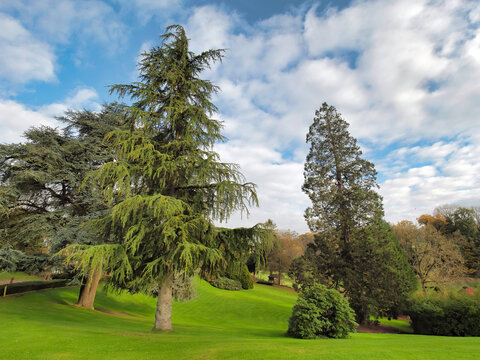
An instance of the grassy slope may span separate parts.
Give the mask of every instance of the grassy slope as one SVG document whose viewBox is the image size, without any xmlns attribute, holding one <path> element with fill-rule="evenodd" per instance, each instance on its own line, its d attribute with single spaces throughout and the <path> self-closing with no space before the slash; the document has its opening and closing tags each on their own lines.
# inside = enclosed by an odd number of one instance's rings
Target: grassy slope
<svg viewBox="0 0 480 360">
<path fill-rule="evenodd" d="M 72 307 L 77 295 L 77 289 L 62 289 L 48 290 L 0 299 L 0 358 L 7 359 L 192 359 L 289 359 L 293 358 L 314 359 L 477 359 L 480 351 L 480 338 L 453 338 L 407 335 L 363 334 L 353 334 L 350 339 L 334 340 L 303 340 L 291 339 L 283 336 L 296 295 L 287 291 L 266 286 L 257 286 L 254 290 L 235 292 L 216 289 L 204 282 L 197 283 L 199 296 L 189 303 L 175 303 L 173 318 L 175 331 L 167 334 L 151 332 L 155 300 L 141 295 L 106 295 L 101 291 L 97 296 L 96 307 L 136 315 L 132 317 L 115 315 Z"/>
</svg>

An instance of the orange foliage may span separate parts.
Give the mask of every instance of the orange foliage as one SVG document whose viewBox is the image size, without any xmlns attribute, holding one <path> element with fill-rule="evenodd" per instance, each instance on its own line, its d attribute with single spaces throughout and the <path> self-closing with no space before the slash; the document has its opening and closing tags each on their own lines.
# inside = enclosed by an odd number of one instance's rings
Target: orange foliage
<svg viewBox="0 0 480 360">
<path fill-rule="evenodd" d="M 443 228 L 447 225 L 447 221 L 445 217 L 439 214 L 437 214 L 434 216 L 426 214 L 422 214 L 417 220 L 419 224 L 424 225 L 431 225 L 437 229 L 438 230 L 442 229 Z"/>
</svg>

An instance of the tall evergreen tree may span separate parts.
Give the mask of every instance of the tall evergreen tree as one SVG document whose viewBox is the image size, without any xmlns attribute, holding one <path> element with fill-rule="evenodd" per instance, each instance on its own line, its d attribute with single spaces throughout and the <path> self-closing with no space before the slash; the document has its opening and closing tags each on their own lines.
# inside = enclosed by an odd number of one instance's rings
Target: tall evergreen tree
<svg viewBox="0 0 480 360">
<path fill-rule="evenodd" d="M 348 133 L 348 124 L 333 106 L 323 103 L 321 108 L 316 111 L 314 120 L 307 135 L 307 141 L 310 145 L 310 150 L 307 156 L 304 169 L 305 182 L 302 188 L 312 202 L 312 206 L 306 210 L 305 217 L 312 232 L 339 232 L 342 241 L 347 247 L 352 229 L 369 224 L 374 219 L 383 216 L 383 209 L 380 197 L 374 189 L 378 187 L 376 183 L 376 173 L 373 163 L 361 158 L 362 153 L 353 137 Z"/>
<path fill-rule="evenodd" d="M 221 122 L 210 117 L 217 109 L 210 99 L 219 87 L 197 76 L 212 63 L 221 60 L 224 50 L 209 50 L 197 55 L 189 51 L 189 42 L 182 26 L 174 25 L 167 28 L 160 45 L 143 54 L 139 65 L 140 81 L 125 85 L 114 85 L 110 91 L 132 98 L 132 105 L 128 107 L 129 129 L 110 133 L 106 139 L 115 150 L 115 160 L 104 165 L 91 176 L 98 180 L 108 200 L 119 198 L 120 202 L 113 207 L 111 214 L 96 224 L 108 236 L 114 238 L 119 245 L 90 247 L 71 247 L 69 260 L 78 260 L 78 265 L 87 267 L 100 264 L 112 273 L 112 285 L 132 291 L 147 291 L 154 285 L 159 288 L 154 329 L 171 330 L 172 278 L 177 273 L 191 275 L 198 269 L 205 273 L 212 273 L 225 266 L 225 253 L 242 239 L 249 244 L 257 243 L 268 231 L 261 225 L 250 229 L 216 229 L 212 220 L 225 220 L 235 211 L 248 211 L 248 206 L 258 204 L 254 184 L 245 181 L 236 164 L 223 163 L 212 149 L 215 142 L 223 141 Z"/>
<path fill-rule="evenodd" d="M 310 244 L 302 261 L 307 262 L 301 267 L 309 269 L 310 276 L 295 275 L 300 279 L 304 278 L 308 284 L 312 279 L 340 289 L 345 292 L 357 314 L 357 320 L 361 323 L 368 320 L 369 316 L 392 310 L 404 300 L 406 295 L 414 286 L 414 274 L 409 266 L 404 252 L 398 244 L 389 226 L 381 220 L 383 213 L 381 198 L 376 191 L 376 173 L 373 163 L 361 158 L 362 153 L 353 137 L 348 133 L 348 124 L 333 106 L 324 103 L 317 112 L 307 135 L 307 142 L 310 146 L 305 165 L 303 190 L 307 193 L 313 205 L 305 211 L 305 216 L 311 230 L 316 233 L 314 242 Z"/>
</svg>

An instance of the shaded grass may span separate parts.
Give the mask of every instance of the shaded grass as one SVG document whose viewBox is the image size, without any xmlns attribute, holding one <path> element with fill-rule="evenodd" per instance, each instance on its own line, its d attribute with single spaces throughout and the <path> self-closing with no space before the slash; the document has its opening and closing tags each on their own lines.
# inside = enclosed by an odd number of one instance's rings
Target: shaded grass
<svg viewBox="0 0 480 360">
<path fill-rule="evenodd" d="M 296 340 L 284 336 L 296 294 L 281 289 L 258 285 L 251 291 L 228 291 L 214 288 L 199 279 L 196 283 L 198 296 L 188 303 L 175 303 L 173 314 L 174 331 L 167 333 L 152 332 L 155 299 L 143 295 L 113 294 L 98 293 L 95 307 L 136 316 L 124 316 L 77 308 L 71 305 L 77 300 L 77 288 L 46 290 L 0 299 L 0 338 L 2 359 L 221 359 L 410 359 L 477 359 L 480 348 L 480 338 L 455 338 L 409 335 L 371 334 L 353 334 L 350 339 Z"/>
<path fill-rule="evenodd" d="M 43 280 L 43 278 L 36 276 L 27 275 L 27 274 L 20 272 L 0 272 L 0 281 L 5 280 L 10 280 L 13 276 L 15 281 L 28 281 Z"/>
<path fill-rule="evenodd" d="M 391 326 L 399 330 L 404 333 L 413 333 L 413 330 L 410 324 L 407 320 L 399 319 L 393 319 L 389 320 L 386 318 L 381 318 L 377 320 L 383 324 Z"/>
</svg>

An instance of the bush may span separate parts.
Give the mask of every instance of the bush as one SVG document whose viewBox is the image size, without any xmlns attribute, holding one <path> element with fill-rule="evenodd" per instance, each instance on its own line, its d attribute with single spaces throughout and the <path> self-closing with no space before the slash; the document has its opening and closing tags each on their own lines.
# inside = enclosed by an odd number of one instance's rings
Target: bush
<svg viewBox="0 0 480 360">
<path fill-rule="evenodd" d="M 316 285 L 307 288 L 304 292 L 300 294 L 294 307 L 289 322 L 288 335 L 296 338 L 311 339 L 320 337 L 337 338 L 343 338 L 348 336 L 349 332 L 355 331 L 357 324 L 355 321 L 355 314 L 349 305 L 348 301 L 336 289 L 329 289 L 323 285 Z"/>
<path fill-rule="evenodd" d="M 238 281 L 243 289 L 252 289 L 254 285 L 252 277 L 250 273 L 246 264 L 242 264 L 244 265 L 236 266 L 231 266 L 227 267 L 227 270 L 225 274 L 226 277 L 234 280 Z"/>
<path fill-rule="evenodd" d="M 218 277 L 220 278 L 210 281 L 210 284 L 215 287 L 220 289 L 231 290 L 240 290 L 242 289 L 242 285 L 239 281 L 224 277 Z"/>
<path fill-rule="evenodd" d="M 411 319 L 411 324 L 415 334 L 433 335 L 454 336 L 480 336 L 480 304 L 479 299 L 467 294 L 451 294 L 447 296 L 435 295 L 427 297 L 418 298 L 412 301 L 408 313 Z"/>
</svg>

